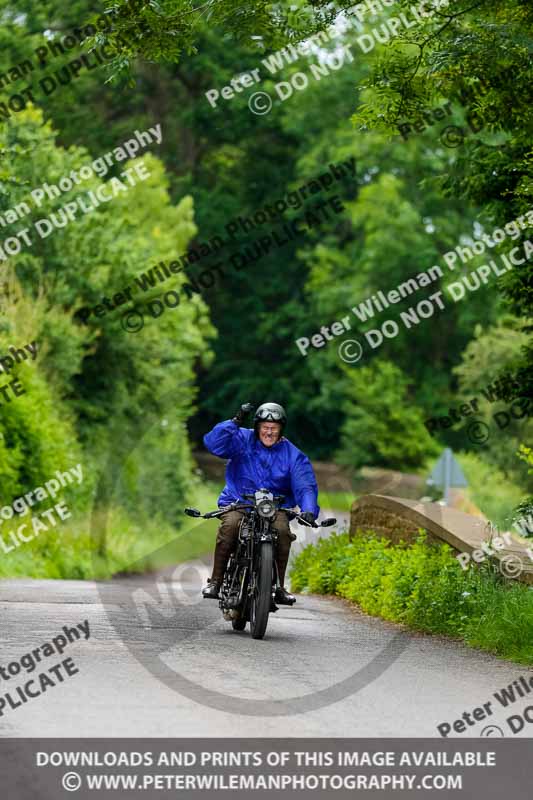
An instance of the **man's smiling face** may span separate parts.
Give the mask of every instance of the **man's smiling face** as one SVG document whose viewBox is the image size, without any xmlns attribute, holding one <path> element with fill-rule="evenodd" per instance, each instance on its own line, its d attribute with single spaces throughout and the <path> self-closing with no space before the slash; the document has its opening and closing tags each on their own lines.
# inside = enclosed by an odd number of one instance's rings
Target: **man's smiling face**
<svg viewBox="0 0 533 800">
<path fill-rule="evenodd" d="M 281 424 L 274 422 L 261 422 L 259 426 L 259 438 L 262 444 L 267 447 L 271 447 L 279 440 L 281 432 Z"/>
</svg>

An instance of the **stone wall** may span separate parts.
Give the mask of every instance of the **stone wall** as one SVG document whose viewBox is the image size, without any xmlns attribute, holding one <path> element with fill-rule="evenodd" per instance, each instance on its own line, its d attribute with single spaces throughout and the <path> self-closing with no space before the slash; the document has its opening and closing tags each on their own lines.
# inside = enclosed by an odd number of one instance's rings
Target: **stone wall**
<svg viewBox="0 0 533 800">
<path fill-rule="evenodd" d="M 421 527 L 402 516 L 383 509 L 370 506 L 359 506 L 357 502 L 352 506 L 350 518 L 350 537 L 365 535 L 365 531 L 373 531 L 378 535 L 389 539 L 395 544 L 402 540 L 411 544 L 416 538 Z M 442 541 L 427 530 L 427 542 L 440 542 Z"/>
<path fill-rule="evenodd" d="M 413 499 L 418 499 L 423 495 L 426 487 L 423 479 L 416 475 L 406 474 L 394 471 L 374 468 L 362 468 L 356 476 L 349 471 L 329 462 L 313 461 L 313 466 L 316 476 L 320 493 L 334 492 L 351 494 L 355 497 L 360 495 L 376 493 Z M 226 460 L 215 457 L 206 451 L 194 451 L 194 457 L 198 466 L 207 479 L 220 483 L 224 482 Z"/>
</svg>

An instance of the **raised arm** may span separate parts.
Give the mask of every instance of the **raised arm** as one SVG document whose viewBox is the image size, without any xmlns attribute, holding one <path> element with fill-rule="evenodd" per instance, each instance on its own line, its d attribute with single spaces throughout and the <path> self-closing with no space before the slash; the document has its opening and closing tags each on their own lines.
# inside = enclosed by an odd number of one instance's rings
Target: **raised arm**
<svg viewBox="0 0 533 800">
<path fill-rule="evenodd" d="M 212 454 L 222 458 L 233 458 L 239 454 L 244 446 L 245 438 L 245 432 L 232 420 L 226 420 L 216 425 L 210 432 L 205 435 L 203 440 L 206 447 Z"/>
<path fill-rule="evenodd" d="M 233 418 L 217 424 L 210 432 L 205 435 L 203 440 L 206 447 L 211 453 L 222 458 L 233 458 L 243 449 L 247 434 L 242 431 L 240 427 L 243 423 L 247 415 L 253 410 L 253 406 L 249 402 L 240 406 L 239 410 Z"/>
</svg>

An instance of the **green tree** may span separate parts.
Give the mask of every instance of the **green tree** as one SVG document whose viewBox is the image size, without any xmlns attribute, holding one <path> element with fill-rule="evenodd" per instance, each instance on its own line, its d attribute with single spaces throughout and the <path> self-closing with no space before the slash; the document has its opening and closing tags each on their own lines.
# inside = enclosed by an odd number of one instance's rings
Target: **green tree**
<svg viewBox="0 0 533 800">
<path fill-rule="evenodd" d="M 340 463 L 356 468 L 369 464 L 381 465 L 393 469 L 421 468 L 428 453 L 433 455 L 437 453 L 439 448 L 431 438 L 420 420 L 420 412 L 413 404 L 408 379 L 399 368 L 390 362 L 375 360 L 371 366 L 346 369 L 351 391 L 344 408 L 346 418 L 341 431 L 341 446 L 336 456 Z"/>
<path fill-rule="evenodd" d="M 528 397 L 528 379 L 520 380 L 516 386 L 509 378 L 514 379 L 522 364 L 524 347 L 529 337 L 522 329 L 522 324 L 515 318 L 508 316 L 501 318 L 498 324 L 486 330 L 480 325 L 476 326 L 473 339 L 469 342 L 462 355 L 462 361 L 454 370 L 459 379 L 459 392 L 458 399 L 466 402 L 475 397 L 478 401 L 476 418 L 487 424 L 488 439 L 482 451 L 487 462 L 500 468 L 519 486 L 528 487 L 527 470 L 516 456 L 521 442 L 530 441 L 533 433 L 533 424 L 522 399 L 513 409 L 522 418 L 515 418 L 510 409 L 515 398 Z"/>
<path fill-rule="evenodd" d="M 5 460 L 4 471 L 18 471 L 20 483 L 30 477 L 20 470 L 21 455 L 41 453 L 35 442 L 37 432 L 42 429 L 44 446 L 58 420 L 58 444 L 41 457 L 41 475 L 54 459 L 54 454 L 67 450 L 75 430 L 77 448 L 83 445 L 89 465 L 106 464 L 109 451 L 120 443 L 135 442 L 141 421 L 150 417 L 168 418 L 168 426 L 150 431 L 149 443 L 135 451 L 137 485 L 129 484 L 139 512 L 141 496 L 147 512 L 166 513 L 175 521 L 177 504 L 183 500 L 190 482 L 191 464 L 185 422 L 192 412 L 195 393 L 193 385 L 195 363 L 210 358 L 206 339 L 214 334 L 204 302 L 197 296 L 183 297 L 178 307 L 153 320 L 147 315 L 144 330 L 130 335 L 121 325 L 122 310 L 132 307 L 130 303 L 104 316 L 91 316 L 84 325 L 77 311 L 83 306 L 95 307 L 106 296 L 111 297 L 130 284 L 144 305 L 158 293 L 157 287 L 143 294 L 136 286 L 135 277 L 161 261 L 172 261 L 195 233 L 191 198 L 185 198 L 176 206 L 171 205 L 163 165 L 150 154 L 143 159 L 147 177 L 91 211 L 40 238 L 34 223 L 60 211 L 62 205 L 94 191 L 105 182 L 94 176 L 59 198 L 44 198 L 39 206 L 28 194 L 36 182 L 56 184 L 73 169 L 92 163 L 93 157 L 83 147 L 60 148 L 52 128 L 35 108 L 19 114 L 0 133 L 0 146 L 7 144 L 15 153 L 10 164 L 20 183 L 4 191 L 4 210 L 27 202 L 31 212 L 23 220 L 33 242 L 7 261 L 9 284 L 20 285 L 23 298 L 14 308 L 34 302 L 36 311 L 30 335 L 39 342 L 38 363 L 25 366 L 41 376 L 28 383 L 28 395 L 1 412 L 6 437 L 13 442 L 13 425 L 18 425 L 19 439 Z M 21 314 L 6 317 L 3 341 L 24 343 L 30 332 L 20 324 Z M 186 279 L 182 272 L 164 286 L 179 291 Z M 37 402 L 43 404 L 40 418 L 22 423 L 21 417 L 34 415 Z M 121 169 L 138 166 L 139 160 L 121 163 Z M 5 234 L 14 233 L 23 223 L 19 219 Z M 153 490 L 146 487 L 149 469 Z"/>
</svg>

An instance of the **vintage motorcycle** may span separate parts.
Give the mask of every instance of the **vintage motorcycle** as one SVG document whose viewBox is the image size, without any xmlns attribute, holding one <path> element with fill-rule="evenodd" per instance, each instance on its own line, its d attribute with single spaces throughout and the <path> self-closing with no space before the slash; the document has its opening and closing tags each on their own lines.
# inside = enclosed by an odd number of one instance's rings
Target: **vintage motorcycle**
<svg viewBox="0 0 533 800">
<path fill-rule="evenodd" d="M 275 590 L 279 584 L 277 571 L 276 556 L 278 533 L 273 524 L 275 515 L 285 498 L 281 495 L 274 495 L 266 489 L 261 489 L 251 494 L 242 495 L 248 503 L 237 502 L 216 511 L 203 514 L 197 509 L 187 508 L 184 512 L 190 516 L 208 519 L 218 517 L 230 510 L 245 511 L 239 529 L 237 545 L 229 560 L 220 591 L 219 603 L 224 619 L 231 622 L 234 630 L 243 630 L 249 620 L 251 636 L 255 639 L 262 639 L 266 630 L 270 611 L 277 610 L 274 601 Z M 337 519 L 330 518 L 318 523 L 309 523 L 296 512 L 284 509 L 290 519 L 297 519 L 303 525 L 316 528 L 334 525 Z"/>
</svg>

